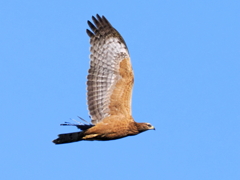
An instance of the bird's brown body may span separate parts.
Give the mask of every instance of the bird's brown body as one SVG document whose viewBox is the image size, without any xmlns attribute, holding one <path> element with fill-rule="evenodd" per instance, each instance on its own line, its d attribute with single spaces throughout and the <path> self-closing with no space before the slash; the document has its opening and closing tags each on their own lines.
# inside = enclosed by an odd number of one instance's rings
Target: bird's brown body
<svg viewBox="0 0 240 180">
<path fill-rule="evenodd" d="M 132 89 L 134 81 L 134 77 L 129 54 L 126 43 L 118 32 L 111 25 L 104 16 L 101 17 L 97 14 L 97 19 L 93 17 L 94 25 L 88 20 L 88 24 L 92 31 L 86 30 L 90 38 L 91 50 L 90 60 L 91 59 L 88 77 L 87 86 L 88 93 L 87 94 L 89 112 L 91 116 L 91 121 L 94 126 L 91 127 L 83 131 L 65 134 L 60 134 L 58 139 L 52 141 L 56 144 L 60 144 L 84 140 L 110 140 L 122 138 L 128 136 L 135 135 L 150 129 L 154 129 L 154 127 L 148 123 L 136 123 L 132 117 L 131 108 Z"/>
</svg>

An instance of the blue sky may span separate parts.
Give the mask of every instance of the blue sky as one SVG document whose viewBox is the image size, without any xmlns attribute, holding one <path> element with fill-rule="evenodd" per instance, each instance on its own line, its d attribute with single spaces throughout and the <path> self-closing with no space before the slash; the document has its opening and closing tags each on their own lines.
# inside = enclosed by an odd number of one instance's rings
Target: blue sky
<svg viewBox="0 0 240 180">
<path fill-rule="evenodd" d="M 1 170 L 0 179 L 12 180 L 31 179 L 37 180 L 48 179 L 56 179 L 60 180 L 75 179 L 94 180 L 98 179 L 121 180 L 125 179 L 180 180 L 227 180 L 240 180 L 240 58 L 240 3 L 236 1 L 119 1 L 66 1 L 60 0 L 44 1 L 0 1 L 0 85 L 1 133 L 0 164 Z M 78 130 L 74 127 L 60 127 L 60 123 L 67 121 L 71 118 L 77 119 L 77 115 L 89 120 L 86 102 L 86 78 L 89 65 L 89 39 L 85 31 L 87 27 L 87 20 L 97 13 L 106 16 L 111 23 L 123 36 L 128 46 L 132 61 L 135 77 L 132 105 L 133 116 L 137 122 L 149 122 L 156 127 L 156 131 L 149 131 L 136 136 L 108 142 L 81 142 L 62 145 L 55 145 L 51 142 L 59 133 L 74 132 Z"/>
</svg>

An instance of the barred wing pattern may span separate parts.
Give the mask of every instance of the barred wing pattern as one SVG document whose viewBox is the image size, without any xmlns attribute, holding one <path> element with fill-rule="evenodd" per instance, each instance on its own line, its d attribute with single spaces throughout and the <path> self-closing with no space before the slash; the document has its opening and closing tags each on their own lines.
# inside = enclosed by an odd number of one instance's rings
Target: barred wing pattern
<svg viewBox="0 0 240 180">
<path fill-rule="evenodd" d="M 87 83 L 87 100 L 89 112 L 91 116 L 92 124 L 97 124 L 105 118 L 109 116 L 114 115 L 121 113 L 127 115 L 131 115 L 131 100 L 133 81 L 133 73 L 131 65 L 130 58 L 126 44 L 121 36 L 112 26 L 104 16 L 100 17 L 98 14 L 96 17 L 91 17 L 95 25 L 94 25 L 88 20 L 88 24 L 92 31 L 92 32 L 87 29 L 87 34 L 89 35 L 90 39 L 91 48 L 90 49 L 91 53 L 90 58 L 90 68 L 88 72 Z"/>
</svg>

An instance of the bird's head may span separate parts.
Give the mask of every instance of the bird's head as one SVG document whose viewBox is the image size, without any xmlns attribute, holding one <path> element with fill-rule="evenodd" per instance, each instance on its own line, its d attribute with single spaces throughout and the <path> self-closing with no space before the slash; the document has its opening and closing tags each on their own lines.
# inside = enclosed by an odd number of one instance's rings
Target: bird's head
<svg viewBox="0 0 240 180">
<path fill-rule="evenodd" d="M 147 130 L 155 130 L 155 127 L 153 126 L 149 123 L 138 123 L 138 128 L 139 132 L 143 132 Z"/>
</svg>

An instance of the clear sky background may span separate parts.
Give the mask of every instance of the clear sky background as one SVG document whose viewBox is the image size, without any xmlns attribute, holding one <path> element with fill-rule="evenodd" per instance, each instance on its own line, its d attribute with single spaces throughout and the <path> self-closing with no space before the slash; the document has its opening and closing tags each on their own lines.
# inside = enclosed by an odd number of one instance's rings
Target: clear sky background
<svg viewBox="0 0 240 180">
<path fill-rule="evenodd" d="M 0 117 L 1 121 L 0 132 L 0 140 L 1 144 L 0 153 L 0 180 L 40 180 L 47 179 L 66 180 L 75 179 L 94 180 L 98 179 L 111 180 L 135 179 L 142 180 L 150 179 L 155 180 L 240 180 L 240 174 L 240 1 L 220 1 L 183 1 L 128 1 L 124 0 L 106 1 L 93 0 L 89 1 L 74 0 L 70 1 L 56 0 L 26 1 L 9 1 L 0 1 Z M 106 16 L 111 23 L 123 36 L 128 46 L 131 56 L 135 77 L 132 106 L 133 116 L 137 122 L 149 122 L 156 127 L 156 131 L 148 131 L 139 135 L 118 140 L 105 142 L 82 142 L 60 145 L 54 145 L 51 141 L 56 138 L 58 133 L 77 132 L 76 127 L 63 127 L 58 125 L 72 118 L 76 120 L 78 115 L 89 121 L 86 103 L 86 78 L 89 65 L 89 39 L 85 31 L 88 27 L 86 22 L 97 13 Z"/>
</svg>

